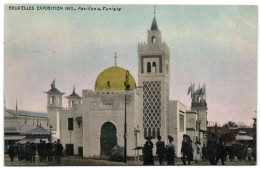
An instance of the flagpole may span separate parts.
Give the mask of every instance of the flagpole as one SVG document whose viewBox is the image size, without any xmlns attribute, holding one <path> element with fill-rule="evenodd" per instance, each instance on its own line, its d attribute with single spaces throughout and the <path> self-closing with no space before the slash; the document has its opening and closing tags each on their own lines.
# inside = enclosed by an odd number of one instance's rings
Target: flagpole
<svg viewBox="0 0 260 170">
<path fill-rule="evenodd" d="M 192 81 L 191 83 L 191 100 L 192 98 Z"/>
<path fill-rule="evenodd" d="M 206 100 L 206 83 L 205 85 L 205 102 Z"/>
</svg>

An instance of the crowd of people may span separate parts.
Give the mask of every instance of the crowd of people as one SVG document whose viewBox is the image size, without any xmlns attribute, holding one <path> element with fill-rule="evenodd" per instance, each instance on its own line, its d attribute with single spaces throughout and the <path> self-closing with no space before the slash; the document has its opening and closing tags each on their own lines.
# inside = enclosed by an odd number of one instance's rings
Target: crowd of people
<svg viewBox="0 0 260 170">
<path fill-rule="evenodd" d="M 246 145 L 239 144 L 235 145 L 234 144 L 227 146 L 225 142 L 221 139 L 218 140 L 218 142 L 212 138 L 207 141 L 207 146 L 204 142 L 202 148 L 200 142 L 196 140 L 194 147 L 192 145 L 192 140 L 187 135 L 183 135 L 183 138 L 181 150 L 181 160 L 184 165 L 190 165 L 193 160 L 196 164 L 200 161 L 208 161 L 212 165 L 217 165 L 220 160 L 223 166 L 229 157 L 230 161 L 231 162 L 235 161 L 234 160 L 236 156 L 239 161 L 246 160 L 250 161 L 252 160 L 256 161 L 256 151 L 255 147 L 251 147 Z M 165 146 L 165 142 L 161 141 L 161 137 L 159 135 L 156 144 L 156 155 L 158 156 L 159 164 L 163 165 L 166 160 L 167 165 L 175 165 L 175 147 L 173 143 L 173 137 L 168 135 L 169 144 Z M 152 137 L 147 137 L 146 140 L 147 140 L 142 150 L 143 154 L 143 165 L 154 165 L 153 146 L 152 140 L 151 142 Z"/>
<path fill-rule="evenodd" d="M 219 142 L 217 142 L 211 138 L 211 139 L 208 140 L 207 145 L 208 146 L 204 146 L 205 153 L 205 158 L 207 158 L 210 162 L 211 165 L 216 165 L 220 159 L 223 166 L 227 160 L 228 159 L 230 159 L 230 162 L 234 162 L 236 156 L 239 161 L 246 160 L 250 161 L 252 160 L 256 161 L 256 147 L 254 147 L 244 144 L 234 144 L 227 146 L 226 142 L 225 142 L 221 139 L 219 139 Z"/>
<path fill-rule="evenodd" d="M 234 161 L 236 156 L 239 161 L 245 160 L 252 161 L 256 161 L 256 148 L 246 145 L 238 144 L 234 144 L 227 146 L 225 142 L 220 138 L 218 142 L 211 137 L 207 142 L 207 146 L 204 142 L 202 147 L 200 141 L 196 141 L 194 148 L 192 145 L 192 141 L 187 135 L 183 135 L 183 138 L 181 150 L 181 160 L 184 165 L 190 165 L 193 160 L 195 164 L 201 161 L 208 161 L 212 165 L 217 165 L 220 159 L 223 166 L 229 157 L 231 163 Z M 47 144 L 43 139 L 37 145 L 33 142 L 26 142 L 25 144 L 21 144 L 18 142 L 9 146 L 8 153 L 11 160 L 13 162 L 16 156 L 20 162 L 24 160 L 34 163 L 36 154 L 37 152 L 39 157 L 39 162 L 45 161 L 52 162 L 54 159 L 57 163 L 61 163 L 61 157 L 63 153 L 63 147 L 59 139 L 53 143 L 49 139 Z M 165 145 L 165 141 L 161 141 L 161 136 L 158 135 L 156 145 L 156 155 L 158 156 L 159 164 L 163 165 L 166 161 L 167 165 L 174 165 L 176 156 L 175 151 L 175 147 L 173 143 L 174 140 L 172 136 L 168 136 L 168 145 Z M 154 165 L 154 162 L 152 137 L 147 137 L 146 140 L 147 140 L 142 149 L 143 155 L 143 165 Z"/>
<path fill-rule="evenodd" d="M 61 163 L 61 157 L 63 153 L 63 147 L 59 139 L 53 143 L 52 143 L 50 139 L 49 139 L 47 144 L 44 140 L 39 140 L 41 141 L 37 144 L 36 144 L 33 142 L 27 142 L 24 144 L 20 144 L 20 142 L 18 142 L 15 144 L 11 144 L 8 149 L 8 154 L 12 162 L 13 162 L 16 156 L 18 159 L 18 161 L 25 161 L 23 160 L 29 161 L 33 163 L 35 162 L 35 157 L 37 152 L 39 157 L 39 162 L 45 161 L 52 162 L 54 159 L 58 162 L 56 163 Z"/>
</svg>

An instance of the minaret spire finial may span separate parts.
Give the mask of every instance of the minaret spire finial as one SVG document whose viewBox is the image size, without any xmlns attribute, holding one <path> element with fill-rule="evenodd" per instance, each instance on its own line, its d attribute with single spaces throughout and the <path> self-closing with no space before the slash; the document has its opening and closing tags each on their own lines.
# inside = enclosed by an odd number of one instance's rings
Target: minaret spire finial
<svg viewBox="0 0 260 170">
<path fill-rule="evenodd" d="M 156 6 L 154 4 L 154 18 L 156 14 Z"/>
<path fill-rule="evenodd" d="M 73 92 L 74 94 L 75 92 L 75 85 L 74 83 Z"/>
<path fill-rule="evenodd" d="M 55 79 L 54 79 L 51 85 L 51 88 L 54 89 L 55 87 Z"/>
<path fill-rule="evenodd" d="M 117 52 L 113 53 L 115 54 L 114 58 L 115 60 L 115 64 L 113 65 L 117 66 Z"/>
</svg>

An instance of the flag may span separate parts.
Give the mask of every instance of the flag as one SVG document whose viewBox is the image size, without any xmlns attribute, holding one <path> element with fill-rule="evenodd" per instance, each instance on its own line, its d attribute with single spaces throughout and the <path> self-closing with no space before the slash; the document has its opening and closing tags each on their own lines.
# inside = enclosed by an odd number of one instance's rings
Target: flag
<svg viewBox="0 0 260 170">
<path fill-rule="evenodd" d="M 188 89 L 188 90 L 187 94 L 188 96 L 191 91 L 191 85 Z"/>
<path fill-rule="evenodd" d="M 203 88 L 204 87 L 200 88 L 199 95 L 203 93 Z"/>
<path fill-rule="evenodd" d="M 203 93 L 206 94 L 206 84 L 204 82 L 203 87 Z"/>
<path fill-rule="evenodd" d="M 194 91 L 195 87 L 195 83 L 193 83 L 192 86 L 192 94 Z"/>
</svg>

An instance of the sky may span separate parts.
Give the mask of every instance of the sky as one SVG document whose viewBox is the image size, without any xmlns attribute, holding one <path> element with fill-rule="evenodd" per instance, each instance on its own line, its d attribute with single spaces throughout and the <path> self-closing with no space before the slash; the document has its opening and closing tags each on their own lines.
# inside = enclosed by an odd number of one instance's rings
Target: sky
<svg viewBox="0 0 260 170">
<path fill-rule="evenodd" d="M 138 56 L 137 43 L 147 41 L 147 32 L 151 25 L 154 14 L 154 5 L 58 5 L 63 7 L 72 6 L 77 10 L 72 11 L 62 10 L 58 11 L 42 10 L 11 10 L 5 5 L 4 22 L 4 96 L 7 109 L 15 109 L 16 98 L 19 110 L 46 112 L 47 98 L 45 92 L 51 88 L 50 84 L 55 79 L 57 88 L 67 96 L 71 94 L 75 83 L 76 92 L 81 95 L 83 89 L 94 89 L 96 78 L 105 69 L 114 65 L 114 51 L 118 54 L 118 66 L 128 69 L 138 83 Z M 170 100 L 178 100 L 190 110 L 191 98 L 186 93 L 192 81 L 196 84 L 195 88 L 205 83 L 207 88 L 208 120 L 223 124 L 230 120 L 237 122 L 243 122 L 248 125 L 252 125 L 257 103 L 257 6 L 222 6 L 216 5 L 212 6 L 166 5 L 156 5 L 156 18 L 158 26 L 162 33 L 162 38 L 168 45 L 170 49 Z M 89 6 L 94 7 L 119 7 L 122 11 L 78 11 L 78 6 L 85 7 Z M 67 107 L 67 99 L 63 97 L 63 106 Z"/>
</svg>

